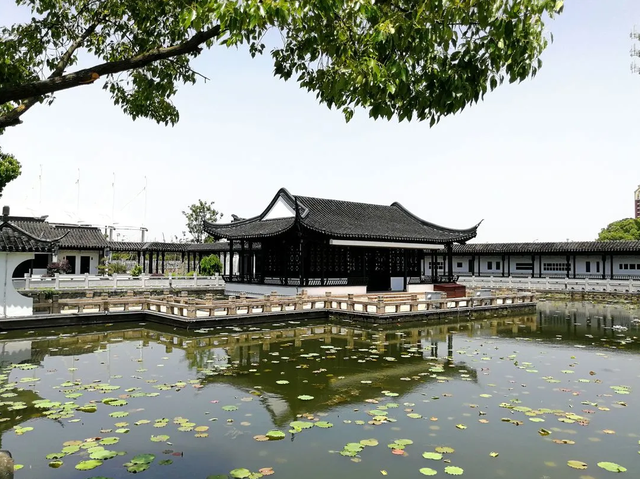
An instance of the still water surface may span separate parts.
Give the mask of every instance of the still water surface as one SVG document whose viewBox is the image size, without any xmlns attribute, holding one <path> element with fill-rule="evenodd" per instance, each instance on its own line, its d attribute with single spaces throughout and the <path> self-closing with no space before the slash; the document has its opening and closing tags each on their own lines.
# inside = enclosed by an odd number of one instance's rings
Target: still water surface
<svg viewBox="0 0 640 479">
<path fill-rule="evenodd" d="M 420 478 L 422 472 L 444 477 L 451 472 L 476 479 L 511 478 L 605 478 L 614 474 L 599 467 L 598 462 L 613 462 L 627 469 L 629 477 L 640 475 L 640 426 L 637 397 L 640 387 L 638 311 L 626 307 L 568 303 L 543 303 L 535 315 L 472 322 L 418 323 L 387 326 L 336 321 L 326 324 L 293 321 L 265 327 L 223 327 L 193 332 L 142 324 L 113 325 L 54 331 L 38 331 L 0 334 L 0 447 L 11 451 L 22 468 L 15 472 L 15 478 L 126 478 L 134 471 L 149 479 L 166 478 L 206 479 L 211 476 L 271 475 L 283 479 L 340 477 L 359 478 Z M 284 440 L 265 440 L 268 431 L 282 431 Z M 572 460 L 584 462 L 587 469 L 573 469 L 566 464 Z M 95 469 L 76 470 L 78 464 Z M 436 450 L 445 447 L 441 460 Z"/>
</svg>

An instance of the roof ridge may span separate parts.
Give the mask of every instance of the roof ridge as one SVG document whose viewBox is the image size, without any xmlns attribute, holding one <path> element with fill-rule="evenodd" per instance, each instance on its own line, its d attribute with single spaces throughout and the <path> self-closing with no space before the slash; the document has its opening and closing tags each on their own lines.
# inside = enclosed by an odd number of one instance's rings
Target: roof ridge
<svg viewBox="0 0 640 479">
<path fill-rule="evenodd" d="M 24 235 L 31 239 L 39 242 L 46 243 L 50 244 L 58 242 L 66 236 L 70 232 L 66 232 L 61 236 L 57 238 L 49 239 L 38 237 L 14 224 L 8 221 L 3 221 L 0 224 L 0 230 L 6 227 L 8 227 L 16 232 Z"/>
</svg>

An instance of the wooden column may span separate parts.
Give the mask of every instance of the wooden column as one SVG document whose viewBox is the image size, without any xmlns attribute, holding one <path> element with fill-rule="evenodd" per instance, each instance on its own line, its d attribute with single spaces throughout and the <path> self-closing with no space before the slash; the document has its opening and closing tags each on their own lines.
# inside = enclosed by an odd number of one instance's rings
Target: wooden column
<svg viewBox="0 0 640 479">
<path fill-rule="evenodd" d="M 249 275 L 249 282 L 253 283 L 254 278 L 253 269 L 253 242 L 249 240 L 249 259 L 248 263 Z"/>
<path fill-rule="evenodd" d="M 573 275 L 572 275 L 575 280 L 576 276 L 576 256 L 574 253 L 573 258 Z"/>
<path fill-rule="evenodd" d="M 161 271 L 163 275 L 165 272 L 165 252 L 162 252 L 162 262 Z"/>
<path fill-rule="evenodd" d="M 566 278 L 569 278 L 570 276 L 571 258 L 571 256 L 570 255 L 566 255 Z"/>
<path fill-rule="evenodd" d="M 299 282 L 300 288 L 304 286 L 305 273 L 304 268 L 305 244 L 301 236 L 299 238 L 299 266 L 298 264 L 299 270 Z"/>
<path fill-rule="evenodd" d="M 320 275 L 321 281 L 320 285 L 324 287 L 325 281 L 325 243 L 323 239 L 318 245 L 318 253 L 320 257 L 319 262 L 320 260 Z"/>
<path fill-rule="evenodd" d="M 157 251 L 156 254 L 156 262 L 155 269 L 156 273 L 159 273 L 160 271 L 160 263 L 159 265 L 160 259 L 160 251 Z"/>
<path fill-rule="evenodd" d="M 543 270 L 542 255 L 541 253 L 538 257 L 539 275 L 538 275 L 540 279 L 542 276 Z"/>
<path fill-rule="evenodd" d="M 610 266 L 610 279 L 613 279 L 614 277 L 613 271 L 614 269 L 614 264 L 613 255 L 611 255 L 609 256 Z"/>
<path fill-rule="evenodd" d="M 432 252 L 432 280 L 434 284 L 437 282 L 438 278 L 438 256 L 436 252 Z"/>
<path fill-rule="evenodd" d="M 447 246 L 447 270 L 448 268 L 447 275 L 449 283 L 453 282 L 453 256 L 452 243 L 448 243 Z"/>
<path fill-rule="evenodd" d="M 503 278 L 505 275 L 505 255 L 502 255 L 501 264 L 501 274 Z"/>
<path fill-rule="evenodd" d="M 605 280 L 606 278 L 606 255 L 603 254 L 602 257 L 602 279 Z"/>
<path fill-rule="evenodd" d="M 403 248 L 403 290 L 407 292 L 407 281 L 408 271 L 407 250 Z"/>
<path fill-rule="evenodd" d="M 510 278 L 511 274 L 511 256 L 509 255 L 507 255 L 508 267 L 508 275 Z"/>
<path fill-rule="evenodd" d="M 231 281 L 233 281 L 233 277 L 234 273 L 233 266 L 234 252 L 233 248 L 234 244 L 233 240 L 230 240 L 229 243 L 230 247 L 229 252 L 229 274 L 228 272 Z"/>
<path fill-rule="evenodd" d="M 241 240 L 240 261 L 240 281 L 244 283 L 245 279 L 245 240 Z"/>
<path fill-rule="evenodd" d="M 534 278 L 535 278 L 535 263 L 536 263 L 535 259 L 535 255 L 532 255 L 531 258 L 532 269 L 531 270 L 531 277 Z"/>
</svg>

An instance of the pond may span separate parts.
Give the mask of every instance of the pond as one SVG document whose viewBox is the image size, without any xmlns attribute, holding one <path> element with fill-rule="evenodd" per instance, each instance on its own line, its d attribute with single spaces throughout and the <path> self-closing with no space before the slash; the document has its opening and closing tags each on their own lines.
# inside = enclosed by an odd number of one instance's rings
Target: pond
<svg viewBox="0 0 640 479">
<path fill-rule="evenodd" d="M 540 303 L 537 314 L 472 321 L 378 325 L 337 320 L 326 323 L 292 321 L 268 326 L 220 327 L 190 332 L 148 324 L 118 324 L 64 329 L 0 333 L 0 448 L 11 450 L 18 466 L 15 478 L 123 479 L 134 473 L 150 479 L 168 477 L 198 479 L 271 476 L 283 479 L 340 477 L 365 478 L 388 476 L 394 478 L 458 475 L 479 479 L 510 478 L 605 478 L 618 471 L 637 476 L 640 470 L 640 430 L 637 426 L 639 380 L 639 312 L 624 306 L 599 306 L 586 303 Z"/>
</svg>

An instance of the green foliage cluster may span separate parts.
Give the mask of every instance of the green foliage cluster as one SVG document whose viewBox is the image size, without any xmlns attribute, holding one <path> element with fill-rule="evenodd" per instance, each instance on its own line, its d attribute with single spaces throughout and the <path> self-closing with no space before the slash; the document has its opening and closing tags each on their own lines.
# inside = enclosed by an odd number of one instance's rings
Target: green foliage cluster
<svg viewBox="0 0 640 479">
<path fill-rule="evenodd" d="M 14 156 L 7 153 L 3 153 L 0 146 L 0 198 L 4 189 L 7 184 L 17 178 L 21 173 L 21 167 L 20 163 L 16 160 Z"/>
<path fill-rule="evenodd" d="M 563 0 L 360 0 L 308 0 L 300 3 L 287 0 L 100 0 L 15 0 L 16 5 L 29 10 L 27 22 L 0 26 L 0 129 L 21 123 L 20 117 L 36 103 L 53 101 L 53 93 L 101 80 L 103 89 L 109 92 L 114 103 L 133 118 L 146 117 L 165 124 L 175 124 L 180 116 L 172 100 L 180 84 L 194 83 L 199 76 L 190 63 L 207 47 L 246 45 L 253 56 L 270 50 L 276 77 L 295 80 L 304 88 L 315 93 L 320 102 L 341 110 L 348 121 L 357 107 L 367 110 L 371 117 L 428 120 L 431 124 L 476 102 L 504 81 L 517 82 L 536 74 L 541 65 L 539 58 L 548 42 L 544 22 L 563 10 Z M 279 32 L 282 41 L 267 47 L 264 38 L 271 29 Z M 97 64 L 70 72 L 79 59 L 96 58 Z"/>
<path fill-rule="evenodd" d="M 107 271 L 109 275 L 118 274 L 125 274 L 127 273 L 127 269 L 126 264 L 125 264 L 121 262 L 110 262 L 108 266 Z"/>
<path fill-rule="evenodd" d="M 186 227 L 192 237 L 194 243 L 199 243 L 212 242 L 204 230 L 204 221 L 215 222 L 223 215 L 213 208 L 214 202 L 206 202 L 200 199 L 199 198 L 198 202 L 189 206 L 188 211 L 182 211 L 182 213 L 185 217 L 187 222 Z"/>
<path fill-rule="evenodd" d="M 635 240 L 640 240 L 640 219 L 635 219 L 629 218 L 620 220 L 610 223 L 607 227 L 602 229 L 599 234 L 597 240 L 600 241 L 612 241 Z"/>
<path fill-rule="evenodd" d="M 221 273 L 223 266 L 221 261 L 218 255 L 212 254 L 202 258 L 200 262 L 200 274 L 206 276 L 212 276 Z"/>
<path fill-rule="evenodd" d="M 143 270 L 141 266 L 142 265 L 136 264 L 131 270 L 130 272 L 131 276 L 135 277 L 139 277 L 142 274 Z"/>
</svg>

